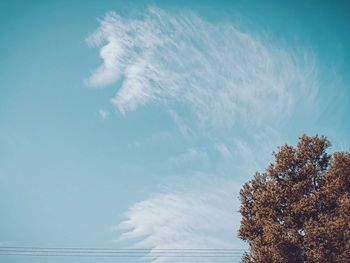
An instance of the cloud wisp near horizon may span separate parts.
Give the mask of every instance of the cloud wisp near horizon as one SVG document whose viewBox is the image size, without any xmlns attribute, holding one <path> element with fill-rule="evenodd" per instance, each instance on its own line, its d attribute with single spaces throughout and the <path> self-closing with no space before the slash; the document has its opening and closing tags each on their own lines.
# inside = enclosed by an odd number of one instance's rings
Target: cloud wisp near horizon
<svg viewBox="0 0 350 263">
<path fill-rule="evenodd" d="M 117 226 L 118 231 L 123 232 L 117 241 L 133 241 L 133 247 L 140 248 L 150 248 L 150 256 L 154 256 L 154 262 L 176 262 L 175 258 L 168 258 L 158 257 L 157 250 L 166 249 L 196 249 L 200 248 L 219 249 L 228 249 L 237 248 L 240 243 L 234 236 L 239 224 L 233 211 L 239 209 L 238 201 L 233 198 L 232 192 L 238 191 L 238 186 L 231 180 L 215 179 L 208 177 L 204 178 L 203 175 L 191 175 L 191 179 L 180 182 L 178 186 L 171 185 L 163 186 L 163 190 L 153 195 L 149 198 L 139 202 L 130 207 L 126 214 L 126 219 Z M 202 258 L 200 262 L 213 262 L 212 258 Z M 185 262 L 194 262 L 193 259 L 181 259 Z M 194 183 L 193 180 L 200 180 L 202 183 Z M 188 183 L 187 187 L 184 183 Z M 223 262 L 227 262 L 226 258 Z"/>
<path fill-rule="evenodd" d="M 161 106 L 177 126 L 181 134 L 191 145 L 182 154 L 169 158 L 170 170 L 177 164 L 184 165 L 190 161 L 191 171 L 176 180 L 182 190 L 168 182 L 166 189 L 132 205 L 126 213 L 126 219 L 118 225 L 122 232 L 120 239 L 129 241 L 136 247 L 156 249 L 161 248 L 223 248 L 242 247 L 242 243 L 235 237 L 239 221 L 237 197 L 240 179 L 236 174 L 241 173 L 247 178 L 266 164 L 272 151 L 286 138 L 279 126 L 294 118 L 308 118 L 302 112 L 316 112 L 319 87 L 317 60 L 313 52 L 301 49 L 284 48 L 266 37 L 255 35 L 237 28 L 230 22 L 209 22 L 192 12 L 185 11 L 173 14 L 156 7 L 151 7 L 137 18 L 122 17 L 114 12 L 109 12 L 100 22 L 100 26 L 87 40 L 88 44 L 99 48 L 103 64 L 85 81 L 88 85 L 99 88 L 107 86 L 118 87 L 111 102 L 116 109 L 127 117 L 128 113 L 149 105 Z M 201 163 L 213 163 L 210 175 L 202 171 Z M 177 262 L 170 258 L 159 258 L 154 254 L 154 262 Z M 192 180 L 183 177 L 196 178 Z"/>
</svg>

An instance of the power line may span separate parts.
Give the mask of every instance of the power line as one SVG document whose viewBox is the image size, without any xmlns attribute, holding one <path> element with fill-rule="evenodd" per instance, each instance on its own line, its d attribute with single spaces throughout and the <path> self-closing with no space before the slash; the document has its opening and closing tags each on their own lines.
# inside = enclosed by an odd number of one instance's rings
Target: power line
<svg viewBox="0 0 350 263">
<path fill-rule="evenodd" d="M 8 253 L 0 253 L 0 256 L 21 256 L 52 257 L 89 257 L 96 258 L 100 257 L 105 258 L 160 258 L 158 257 L 167 258 L 174 258 L 172 257 L 179 258 L 233 258 L 239 257 L 243 256 L 239 254 L 237 255 L 232 255 L 228 256 L 222 255 L 144 255 L 140 256 L 136 255 L 100 255 L 72 254 L 28 254 Z"/>
<path fill-rule="evenodd" d="M 237 250 L 241 251 L 245 251 L 245 249 L 241 248 L 110 248 L 82 247 L 41 247 L 19 246 L 0 246 L 0 249 L 16 249 L 37 250 L 94 250 L 115 251 L 127 251 L 125 250 L 132 251 L 153 251 L 160 250 L 165 251 L 174 250 L 185 251 L 189 250 L 204 251 L 237 251 Z"/>
<path fill-rule="evenodd" d="M 67 247 L 34 247 L 12 246 L 0 246 L 0 256 L 14 256 L 47 257 L 86 257 L 123 258 L 157 258 L 161 257 L 194 258 L 232 258 L 241 257 L 245 251 L 244 249 L 236 248 L 229 249 L 227 248 L 165 248 L 152 249 L 138 248 L 99 248 Z"/>
<path fill-rule="evenodd" d="M 0 253 L 16 253 L 27 254 L 32 253 L 41 254 L 45 253 L 58 254 L 102 254 L 106 255 L 121 254 L 130 254 L 141 255 L 145 254 L 160 255 L 166 254 L 167 255 L 179 254 L 188 255 L 226 255 L 239 254 L 243 253 L 239 251 L 229 252 L 221 253 L 223 252 L 199 252 L 179 251 L 173 252 L 159 251 L 141 252 L 119 251 L 104 252 L 86 251 L 58 251 L 36 250 L 1 250 Z"/>
</svg>

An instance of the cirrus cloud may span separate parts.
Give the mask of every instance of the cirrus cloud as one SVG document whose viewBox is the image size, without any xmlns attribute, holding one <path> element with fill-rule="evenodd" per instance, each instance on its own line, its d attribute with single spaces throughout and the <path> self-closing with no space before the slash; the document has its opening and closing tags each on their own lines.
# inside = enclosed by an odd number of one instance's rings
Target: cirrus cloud
<svg viewBox="0 0 350 263">
<path fill-rule="evenodd" d="M 120 112 L 126 113 L 151 103 L 163 105 L 178 127 L 181 135 L 193 144 L 184 152 L 169 159 L 168 165 L 173 170 L 178 167 L 185 168 L 191 165 L 191 174 L 187 176 L 194 178 L 190 184 L 186 180 L 180 182 L 181 188 L 173 186 L 131 206 L 126 213 L 126 218 L 119 226 L 123 232 L 120 239 L 133 241 L 135 247 L 156 249 L 171 248 L 232 248 L 241 244 L 234 236 L 239 224 L 238 201 L 234 201 L 238 194 L 238 188 L 232 179 L 222 176 L 223 173 L 245 172 L 252 173 L 261 166 L 262 156 L 267 156 L 277 144 L 275 140 L 283 141 L 275 126 L 295 113 L 296 109 L 302 112 L 309 105 L 313 105 L 318 89 L 318 75 L 314 54 L 303 51 L 296 52 L 287 50 L 268 39 L 244 32 L 230 23 L 217 23 L 209 22 L 190 12 L 173 14 L 151 6 L 142 17 L 126 18 L 113 12 L 108 13 L 101 21 L 100 26 L 88 39 L 89 43 L 100 48 L 100 53 L 103 63 L 87 80 L 88 85 L 99 87 L 115 84 L 117 91 L 111 101 Z M 219 156 L 217 175 L 196 177 L 196 171 L 202 171 L 203 163 L 215 162 L 210 157 L 210 153 Z M 184 106 L 187 115 L 195 116 L 194 121 L 214 129 L 208 137 L 205 129 L 185 117 L 176 110 L 178 105 Z M 157 257 L 151 250 L 150 255 L 155 257 L 153 262 L 178 262 L 178 259 Z M 192 138 L 202 137 L 206 147 L 201 147 L 200 143 Z M 217 259 L 200 260 L 200 262 L 218 262 Z M 227 131 L 224 136 L 217 135 L 223 130 Z M 257 132 L 256 126 L 262 127 Z"/>
<path fill-rule="evenodd" d="M 90 44 L 100 47 L 100 53 L 103 63 L 87 80 L 88 85 L 99 87 L 119 82 L 120 86 L 111 101 L 123 113 L 134 110 L 141 106 L 152 102 L 167 105 L 178 103 L 188 105 L 199 120 L 210 125 L 231 126 L 236 123 L 245 123 L 274 122 L 289 115 L 300 99 L 309 104 L 317 92 L 317 72 L 314 56 L 305 52 L 291 53 L 271 42 L 241 31 L 229 23 L 209 23 L 193 13 L 171 14 L 155 7 L 150 7 L 143 18 L 135 19 L 124 18 L 111 11 L 105 16 L 96 32 L 87 39 Z"/>
<path fill-rule="evenodd" d="M 152 262 L 159 263 L 178 262 L 178 258 L 171 258 L 161 257 L 157 251 L 164 249 L 196 249 L 200 248 L 223 249 L 243 248 L 242 244 L 237 238 L 233 238 L 239 222 L 239 216 L 233 211 L 238 211 L 239 207 L 238 199 L 234 198 L 232 192 L 238 192 L 238 187 L 232 180 L 214 179 L 209 175 L 192 175 L 192 180 L 187 180 L 187 186 L 183 186 L 182 183 L 175 188 L 173 183 L 170 188 L 166 187 L 163 191 L 133 205 L 129 209 L 126 215 L 127 219 L 118 226 L 123 232 L 119 239 L 124 240 L 134 241 L 133 247 L 140 248 L 151 248 L 149 255 L 154 257 Z M 224 262 L 234 262 L 235 257 L 223 258 L 204 258 L 181 258 L 181 262 Z M 240 254 L 234 256 L 240 256 Z"/>
</svg>

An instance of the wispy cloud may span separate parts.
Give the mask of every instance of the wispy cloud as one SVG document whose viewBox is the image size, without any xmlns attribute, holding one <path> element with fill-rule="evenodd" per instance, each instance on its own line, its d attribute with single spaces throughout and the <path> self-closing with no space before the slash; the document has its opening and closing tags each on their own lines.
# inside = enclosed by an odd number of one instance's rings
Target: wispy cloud
<svg viewBox="0 0 350 263">
<path fill-rule="evenodd" d="M 293 53 L 287 51 L 270 41 L 240 31 L 230 23 L 209 23 L 192 13 L 180 14 L 171 14 L 152 6 L 142 19 L 128 19 L 111 12 L 106 15 L 97 31 L 89 37 L 88 43 L 101 47 L 100 52 L 103 63 L 87 81 L 92 86 L 104 86 L 120 80 L 121 84 L 112 102 L 122 112 L 132 111 L 138 107 L 151 102 L 167 105 L 176 102 L 188 105 L 200 121 L 215 125 L 226 125 L 263 122 L 274 122 L 288 115 L 301 97 L 305 103 L 313 98 L 317 91 L 315 61 L 314 56 L 305 52 Z"/>
<path fill-rule="evenodd" d="M 232 191 L 237 191 L 237 186 L 231 181 L 214 179 L 208 180 L 208 175 L 204 176 L 202 175 L 195 180 L 187 182 L 187 186 L 177 188 L 172 185 L 171 189 L 165 189 L 164 192 L 157 194 L 130 207 L 127 213 L 127 219 L 118 226 L 124 233 L 120 236 L 121 240 L 140 240 L 134 243 L 134 247 L 140 248 L 163 249 L 204 248 L 236 248 L 241 245 L 239 241 L 232 238 L 235 234 L 233 229 L 237 229 L 239 220 L 233 211 L 239 208 L 238 200 L 233 198 Z M 169 258 L 157 257 L 155 252 L 151 251 L 149 255 L 155 255 L 153 262 L 179 262 L 177 258 Z M 213 262 L 213 259 L 200 258 L 200 262 Z M 195 261 L 184 258 L 181 262 L 197 262 L 198 259 Z M 215 262 L 221 262 L 216 259 Z"/>
<path fill-rule="evenodd" d="M 167 162 L 167 163 L 171 169 L 173 169 L 177 167 L 179 167 L 183 169 L 190 165 L 196 169 L 198 169 L 199 165 L 202 165 L 209 162 L 209 160 L 208 156 L 206 152 L 200 149 L 192 148 L 190 148 L 186 150 L 187 151 L 176 156 L 171 157 Z"/>
<path fill-rule="evenodd" d="M 89 37 L 88 42 L 99 47 L 103 63 L 87 80 L 88 85 L 100 87 L 116 83 L 118 89 L 111 101 L 120 112 L 126 113 L 147 104 L 153 103 L 162 105 L 177 125 L 182 136 L 191 142 L 186 151 L 169 159 L 168 164 L 172 169 L 176 166 L 186 168 L 186 164 L 190 163 L 192 173 L 188 177 L 195 178 L 190 183 L 186 180 L 179 183 L 180 187 L 169 187 L 165 190 L 133 205 L 128 210 L 125 220 L 119 225 L 123 232 L 122 239 L 132 240 L 136 247 L 149 248 L 232 248 L 241 243 L 234 238 L 239 222 L 238 207 L 238 188 L 232 179 L 227 179 L 223 174 L 228 174 L 232 177 L 233 171 L 246 174 L 251 174 L 262 167 L 270 153 L 280 143 L 282 136 L 278 129 L 280 123 L 289 118 L 297 111 L 303 112 L 304 107 L 312 107 L 318 90 L 318 76 L 315 57 L 311 52 L 287 50 L 268 39 L 241 31 L 230 23 L 210 23 L 191 12 L 171 14 L 152 6 L 141 18 L 125 18 L 113 12 L 108 13 L 95 33 Z M 218 167 L 216 176 L 196 176 L 196 171 L 203 171 L 201 164 L 215 162 L 211 155 L 216 154 L 220 160 L 209 168 Z M 153 262 L 179 262 L 175 259 L 155 257 Z M 177 110 L 179 105 L 187 110 L 186 114 L 192 118 L 185 119 Z M 206 262 L 218 262 L 212 260 Z"/>
<path fill-rule="evenodd" d="M 106 120 L 108 119 L 110 114 L 109 112 L 102 109 L 99 109 L 98 112 L 99 115 L 102 120 Z"/>
<path fill-rule="evenodd" d="M 216 149 L 223 158 L 228 159 L 232 159 L 232 157 L 233 157 L 231 152 L 227 145 L 223 143 L 219 143 L 215 144 L 215 146 Z"/>
<path fill-rule="evenodd" d="M 169 110 L 169 113 L 172 118 L 179 129 L 180 132 L 183 137 L 187 139 L 191 139 L 195 137 L 195 133 L 193 130 L 184 120 L 177 112 L 173 110 Z"/>
</svg>

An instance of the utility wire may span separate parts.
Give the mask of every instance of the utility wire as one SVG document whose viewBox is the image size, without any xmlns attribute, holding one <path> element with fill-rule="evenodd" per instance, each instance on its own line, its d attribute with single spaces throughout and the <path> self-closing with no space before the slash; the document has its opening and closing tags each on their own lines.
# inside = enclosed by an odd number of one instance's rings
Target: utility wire
<svg viewBox="0 0 350 263">
<path fill-rule="evenodd" d="M 42 257 L 109 257 L 132 258 L 138 257 L 140 258 L 171 257 L 194 258 L 230 258 L 241 257 L 245 251 L 244 249 L 234 248 L 235 249 L 219 248 L 185 248 L 181 249 L 177 248 L 149 249 L 133 248 L 119 248 L 115 249 L 111 248 L 99 248 L 65 247 L 31 247 L 9 246 L 0 246 L 0 256 L 28 256 L 35 257 L 33 256 Z"/>
<path fill-rule="evenodd" d="M 177 248 L 154 248 L 156 249 L 148 248 L 95 248 L 61 247 L 34 247 L 4 246 L 0 246 L 0 251 L 32 251 L 36 252 L 41 251 L 56 251 L 60 252 L 62 251 L 81 252 L 92 252 L 101 253 L 130 252 L 134 253 L 151 252 L 167 252 L 180 253 L 178 252 L 185 253 L 228 253 L 246 251 L 243 249 L 237 249 L 239 248 L 233 249 L 215 249 L 207 248 L 209 249 L 199 248 L 185 248 L 181 249 Z"/>
</svg>

